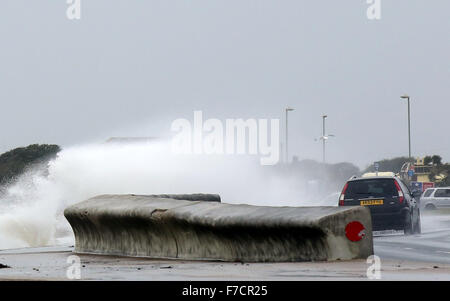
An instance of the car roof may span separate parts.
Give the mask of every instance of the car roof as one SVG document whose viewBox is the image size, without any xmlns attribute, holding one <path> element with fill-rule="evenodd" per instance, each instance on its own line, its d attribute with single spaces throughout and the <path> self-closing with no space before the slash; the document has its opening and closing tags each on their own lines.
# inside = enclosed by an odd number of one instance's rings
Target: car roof
<svg viewBox="0 0 450 301">
<path fill-rule="evenodd" d="M 393 177 L 397 175 L 393 172 L 387 171 L 389 172 L 367 172 L 360 176 L 364 178 L 367 177 L 382 177 L 384 176 L 389 177 Z"/>
<path fill-rule="evenodd" d="M 399 179 L 398 177 L 394 176 L 375 176 L 371 177 L 355 177 L 348 180 L 349 181 L 357 181 L 366 180 L 383 179 Z"/>
</svg>

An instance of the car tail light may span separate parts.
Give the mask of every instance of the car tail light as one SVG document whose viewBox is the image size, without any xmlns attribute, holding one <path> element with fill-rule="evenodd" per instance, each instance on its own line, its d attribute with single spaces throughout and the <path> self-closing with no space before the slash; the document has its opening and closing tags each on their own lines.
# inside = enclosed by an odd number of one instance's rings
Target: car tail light
<svg viewBox="0 0 450 301">
<path fill-rule="evenodd" d="M 400 204 L 402 204 L 404 200 L 404 195 L 402 191 L 400 186 L 397 181 L 394 180 L 394 182 L 398 192 L 399 200 Z"/>
<path fill-rule="evenodd" d="M 348 183 L 346 183 L 341 193 L 339 200 L 339 206 L 344 206 L 345 193 L 348 187 Z"/>
</svg>

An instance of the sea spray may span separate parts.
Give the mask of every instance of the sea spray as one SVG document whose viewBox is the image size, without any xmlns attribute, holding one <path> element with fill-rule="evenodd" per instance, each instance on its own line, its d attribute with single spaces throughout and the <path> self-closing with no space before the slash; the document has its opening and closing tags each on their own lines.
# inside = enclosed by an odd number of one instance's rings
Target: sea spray
<svg viewBox="0 0 450 301">
<path fill-rule="evenodd" d="M 243 155 L 175 155 L 170 152 L 170 143 L 156 142 L 149 144 L 106 144 L 74 146 L 63 149 L 47 166 L 34 167 L 21 176 L 16 181 L 5 188 L 0 200 L 0 249 L 41 246 L 63 243 L 73 243 L 73 235 L 69 226 L 62 213 L 66 206 L 100 194 L 139 194 L 216 193 L 221 195 L 223 202 L 275 206 L 288 206 L 313 205 L 314 198 L 303 193 L 305 189 L 298 175 L 284 176 L 271 172 L 274 167 L 264 167 L 260 165 L 258 157 Z"/>
</svg>

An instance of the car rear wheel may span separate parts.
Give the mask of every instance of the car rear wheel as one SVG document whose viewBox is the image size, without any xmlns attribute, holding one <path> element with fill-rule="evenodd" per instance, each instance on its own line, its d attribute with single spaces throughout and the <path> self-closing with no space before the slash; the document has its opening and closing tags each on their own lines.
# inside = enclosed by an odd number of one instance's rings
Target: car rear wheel
<svg viewBox="0 0 450 301">
<path fill-rule="evenodd" d="M 409 235 L 413 234 L 413 228 L 412 217 L 410 213 L 409 212 L 407 213 L 406 214 L 404 228 L 404 233 L 405 235 Z"/>
</svg>

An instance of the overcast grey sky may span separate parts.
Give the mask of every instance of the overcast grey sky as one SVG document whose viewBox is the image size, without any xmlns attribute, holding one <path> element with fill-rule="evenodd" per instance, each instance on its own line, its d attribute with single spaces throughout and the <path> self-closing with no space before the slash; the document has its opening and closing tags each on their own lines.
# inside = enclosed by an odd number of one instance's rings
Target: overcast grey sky
<svg viewBox="0 0 450 301">
<path fill-rule="evenodd" d="M 450 0 L 382 0 L 382 20 L 368 21 L 366 0 L 157 0 L 82 0 L 82 17 L 78 22 L 66 19 L 66 0 L 2 0 L 0 6 L 0 102 L 1 106 L 0 131 L 0 151 L 35 143 L 55 143 L 65 146 L 86 142 L 102 141 L 111 136 L 158 136 L 169 133 L 171 121 L 178 118 L 192 118 L 193 110 L 203 110 L 205 118 L 281 118 L 287 104 L 295 108 L 290 114 L 291 154 L 304 158 L 321 159 L 321 144 L 313 140 L 321 134 L 321 114 L 327 113 L 329 132 L 337 136 L 327 145 L 330 162 L 350 161 L 362 166 L 385 157 L 407 155 L 407 106 L 398 96 L 406 92 L 412 96 L 412 126 L 413 155 L 439 154 L 450 161 L 449 116 L 450 96 Z"/>
</svg>

